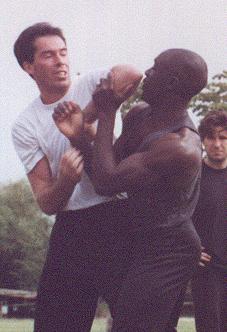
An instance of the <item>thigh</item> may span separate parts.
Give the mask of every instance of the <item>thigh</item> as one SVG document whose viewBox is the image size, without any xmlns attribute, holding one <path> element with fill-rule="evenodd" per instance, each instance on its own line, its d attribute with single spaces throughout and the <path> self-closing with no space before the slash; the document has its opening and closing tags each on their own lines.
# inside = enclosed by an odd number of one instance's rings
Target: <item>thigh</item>
<svg viewBox="0 0 227 332">
<path fill-rule="evenodd" d="M 82 248 L 82 241 L 78 241 L 78 238 L 83 236 L 81 229 L 76 233 L 76 229 L 63 220 L 57 222 L 53 229 L 46 261 L 40 280 L 37 297 L 35 321 L 35 332 L 66 332 L 70 331 L 79 332 L 89 332 L 95 312 L 98 295 L 93 282 L 92 268 L 86 260 L 86 255 L 80 254 L 87 251 L 87 247 Z"/>
<path fill-rule="evenodd" d="M 137 252 L 128 272 L 127 277 L 123 282 L 117 304 L 114 311 L 113 322 L 113 331 L 146 331 L 165 332 L 171 319 L 171 314 L 179 298 L 185 290 L 185 285 L 190 278 L 194 268 L 196 259 L 193 252 L 184 244 L 185 240 L 183 237 L 179 241 L 179 237 L 183 233 L 175 234 L 174 236 L 169 233 L 162 236 L 151 237 L 148 242 L 148 233 L 144 239 L 140 238 L 140 243 L 137 243 Z"/>
<path fill-rule="evenodd" d="M 97 251 L 98 257 L 96 269 L 96 283 L 99 294 L 105 299 L 109 306 L 111 312 L 118 296 L 119 289 L 127 273 L 131 261 L 133 241 L 132 228 L 132 223 L 129 216 L 127 202 L 125 201 L 117 201 L 104 206 L 99 211 L 99 230 L 96 239 Z"/>
</svg>

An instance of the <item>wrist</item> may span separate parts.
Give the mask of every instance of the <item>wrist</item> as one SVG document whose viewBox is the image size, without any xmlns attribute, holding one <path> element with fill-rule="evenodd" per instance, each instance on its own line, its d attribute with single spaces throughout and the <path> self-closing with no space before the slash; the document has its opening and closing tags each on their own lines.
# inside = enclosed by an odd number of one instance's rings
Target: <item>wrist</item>
<svg viewBox="0 0 227 332">
<path fill-rule="evenodd" d="M 104 110 L 100 110 L 98 113 L 98 119 L 100 120 L 104 120 L 109 119 L 107 120 L 115 119 L 116 113 L 117 109 L 116 111 L 113 107 L 113 110 L 107 112 Z"/>
<path fill-rule="evenodd" d="M 68 175 L 69 174 L 60 173 L 58 179 L 58 184 L 62 191 L 64 187 L 65 189 L 66 187 L 67 191 L 71 191 L 74 190 L 75 185 L 79 182 L 78 177 L 74 178 L 72 174 Z"/>
</svg>

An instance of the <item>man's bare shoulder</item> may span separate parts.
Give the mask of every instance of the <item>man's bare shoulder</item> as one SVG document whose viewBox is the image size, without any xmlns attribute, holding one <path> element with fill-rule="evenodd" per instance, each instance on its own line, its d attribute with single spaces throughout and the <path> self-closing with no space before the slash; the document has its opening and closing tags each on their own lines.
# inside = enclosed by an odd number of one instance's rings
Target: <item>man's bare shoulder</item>
<svg viewBox="0 0 227 332">
<path fill-rule="evenodd" d="M 124 130 L 126 127 L 128 130 L 128 126 L 133 127 L 131 126 L 135 125 L 140 122 L 141 117 L 142 115 L 145 111 L 150 109 L 150 107 L 147 103 L 143 102 L 140 102 L 140 103 L 130 109 L 127 113 L 123 118 L 123 126 Z"/>
<path fill-rule="evenodd" d="M 142 102 L 139 103 L 132 107 L 126 114 L 124 118 L 124 119 L 128 120 L 127 119 L 132 117 L 136 115 L 142 113 L 140 112 L 146 109 L 150 109 L 150 105 L 142 101 Z"/>
<path fill-rule="evenodd" d="M 202 147 L 201 144 L 201 140 L 198 134 L 194 131 L 188 128 L 182 128 L 177 132 L 175 133 L 171 133 L 167 135 L 166 139 L 172 141 L 172 144 L 173 142 L 175 148 L 178 147 L 180 151 L 181 151 L 188 155 L 189 153 L 192 154 L 199 154 L 201 157 L 201 151 Z"/>
<path fill-rule="evenodd" d="M 185 170 L 187 174 L 195 174 L 198 170 L 201 164 L 201 157 L 202 153 L 201 146 L 201 142 L 198 134 L 187 128 L 183 128 L 175 133 L 170 133 L 150 144 L 147 148 L 147 150 L 144 155 L 148 168 L 150 163 L 154 166 L 155 164 L 164 175 L 166 170 L 170 174 L 170 170 L 175 171 L 172 173 L 179 174 L 183 174 Z"/>
</svg>

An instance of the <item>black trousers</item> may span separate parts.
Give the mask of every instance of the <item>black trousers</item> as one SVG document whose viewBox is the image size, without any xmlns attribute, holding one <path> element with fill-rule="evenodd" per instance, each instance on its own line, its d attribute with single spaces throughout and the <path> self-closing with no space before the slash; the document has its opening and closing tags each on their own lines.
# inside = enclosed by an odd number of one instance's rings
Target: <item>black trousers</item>
<svg viewBox="0 0 227 332">
<path fill-rule="evenodd" d="M 191 222 L 190 221 L 182 225 L 168 230 L 162 229 L 158 229 L 149 233 L 148 230 L 138 230 L 135 242 L 133 258 L 127 273 L 127 275 L 123 282 L 115 308 L 112 312 L 113 318 L 113 332 L 155 332 L 174 331 L 174 325 L 177 320 L 176 314 L 179 314 L 181 308 L 175 308 L 179 306 L 178 300 L 186 288 L 186 284 L 191 278 L 197 266 L 201 251 L 201 246 L 199 238 Z"/>
<path fill-rule="evenodd" d="M 216 268 L 208 267 L 200 268 L 198 272 L 194 276 L 192 280 L 192 290 L 195 312 L 196 332 L 227 332 L 227 272 L 221 271 Z"/>
<path fill-rule="evenodd" d="M 34 330 L 36 332 L 86 332 L 90 331 L 96 308 L 98 297 L 102 296 L 108 301 L 111 309 L 116 300 L 118 289 L 123 277 L 126 273 L 127 264 L 130 260 L 131 246 L 128 231 L 131 225 L 130 221 L 128 218 L 127 204 L 123 201 L 115 201 L 88 208 L 83 210 L 63 212 L 58 215 L 51 235 L 48 253 L 38 289 Z"/>
</svg>

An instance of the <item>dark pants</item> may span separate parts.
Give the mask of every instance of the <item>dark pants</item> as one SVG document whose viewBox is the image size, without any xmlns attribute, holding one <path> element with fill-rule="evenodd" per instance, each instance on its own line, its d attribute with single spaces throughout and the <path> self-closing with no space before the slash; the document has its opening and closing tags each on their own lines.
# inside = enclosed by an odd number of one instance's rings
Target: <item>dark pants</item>
<svg viewBox="0 0 227 332">
<path fill-rule="evenodd" d="M 176 304 L 178 307 L 178 299 L 185 290 L 187 282 L 191 279 L 192 275 L 196 268 L 199 260 L 201 244 L 192 224 L 189 222 L 173 229 L 164 230 L 160 229 L 151 233 L 149 231 L 141 232 L 138 229 L 138 239 L 135 243 L 135 248 L 132 261 L 126 277 L 123 282 L 113 315 L 113 332 L 155 332 L 174 331 L 172 323 L 174 323 L 177 318 L 173 316 Z"/>
<path fill-rule="evenodd" d="M 51 235 L 49 249 L 46 261 L 40 281 L 37 298 L 35 322 L 35 332 L 85 332 L 90 331 L 96 308 L 98 297 L 102 296 L 108 300 L 111 309 L 112 303 L 116 300 L 118 288 L 124 275 L 125 275 L 130 253 L 130 240 L 128 236 L 128 231 L 130 224 L 128 217 L 127 205 L 123 201 L 104 203 L 84 210 L 63 212 L 58 215 Z"/>
<path fill-rule="evenodd" d="M 192 291 L 195 311 L 196 332 L 227 332 L 227 272 L 222 271 L 211 267 L 206 267 L 204 268 L 200 268 L 198 272 L 194 276 L 192 280 Z"/>
</svg>

